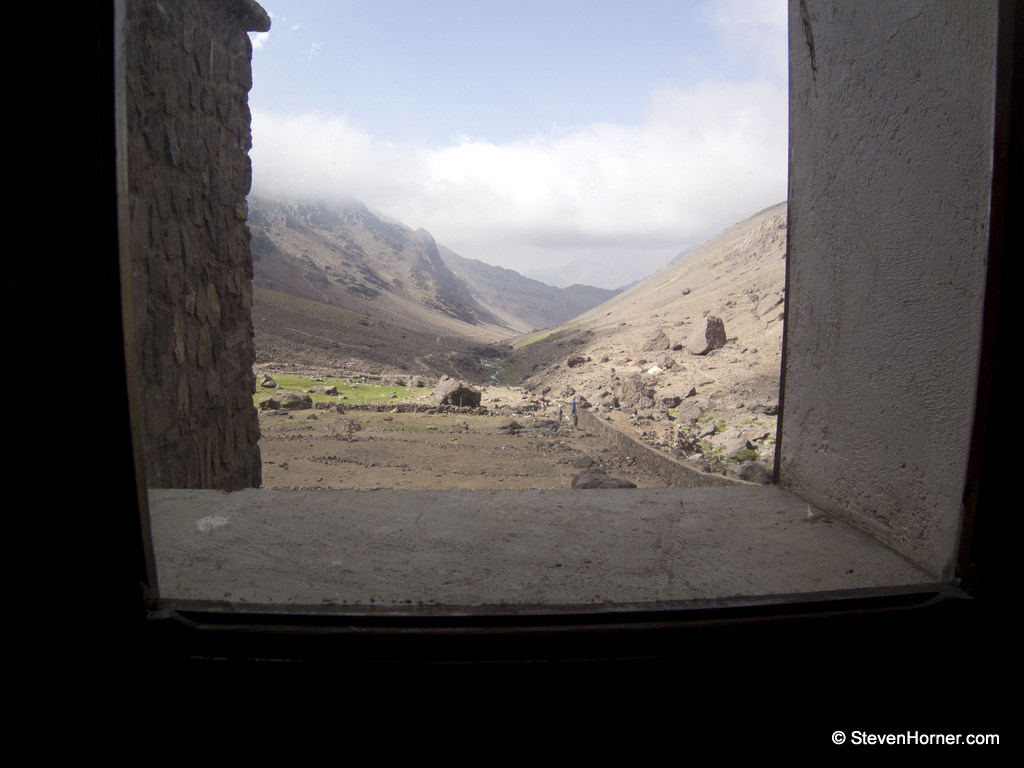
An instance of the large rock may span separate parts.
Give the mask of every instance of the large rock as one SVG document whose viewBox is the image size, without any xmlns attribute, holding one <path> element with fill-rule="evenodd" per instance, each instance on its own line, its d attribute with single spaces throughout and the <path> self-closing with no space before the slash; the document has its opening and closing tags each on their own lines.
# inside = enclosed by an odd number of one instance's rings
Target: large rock
<svg viewBox="0 0 1024 768">
<path fill-rule="evenodd" d="M 603 470 L 597 469 L 588 469 L 574 476 L 572 483 L 572 488 L 577 489 L 603 489 L 634 488 L 638 487 L 633 483 L 624 479 L 608 476 Z"/>
<path fill-rule="evenodd" d="M 643 348 L 646 351 L 654 351 L 667 350 L 671 348 L 671 343 L 668 337 L 663 330 L 660 330 L 650 338 L 645 344 Z"/>
<path fill-rule="evenodd" d="M 687 341 L 686 348 L 692 355 L 703 355 L 713 350 L 724 346 L 727 338 L 723 320 L 716 316 L 708 315 L 705 322 L 699 324 Z"/>
<path fill-rule="evenodd" d="M 313 408 L 313 402 L 309 395 L 304 393 L 289 391 L 282 391 L 271 396 L 263 398 L 259 401 L 259 406 L 260 410 L 300 410 Z"/>
<path fill-rule="evenodd" d="M 763 463 L 756 461 L 744 463 L 739 470 L 738 475 L 741 479 L 748 481 L 767 485 L 772 483 L 772 471 Z"/>
<path fill-rule="evenodd" d="M 675 366 L 676 362 L 669 354 L 663 352 L 656 356 L 655 361 L 658 366 L 664 370 L 670 370 Z"/>
<path fill-rule="evenodd" d="M 621 381 L 618 388 L 618 399 L 620 403 L 634 408 L 643 398 L 653 398 L 654 394 L 654 390 L 650 388 L 639 374 L 632 374 Z"/>
<path fill-rule="evenodd" d="M 461 381 L 453 379 L 444 375 L 439 382 L 434 397 L 434 404 L 439 405 L 447 405 L 463 407 L 479 407 L 481 400 L 481 391 Z"/>
</svg>

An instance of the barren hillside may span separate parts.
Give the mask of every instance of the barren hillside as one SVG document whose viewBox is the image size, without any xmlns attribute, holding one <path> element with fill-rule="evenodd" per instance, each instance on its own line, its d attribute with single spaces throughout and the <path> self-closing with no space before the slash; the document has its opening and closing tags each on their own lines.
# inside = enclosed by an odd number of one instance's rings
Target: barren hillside
<svg viewBox="0 0 1024 768">
<path fill-rule="evenodd" d="M 635 432 L 651 444 L 711 464 L 719 460 L 732 471 L 740 462 L 728 458 L 757 459 L 769 467 L 773 457 L 782 342 L 786 239 L 786 206 L 783 202 L 749 217 L 700 247 L 685 254 L 648 279 L 536 341 L 512 352 L 505 369 L 535 390 L 564 401 L 578 395 L 619 426 Z M 704 338 L 709 316 L 719 318 L 724 326 L 725 344 L 701 355 L 688 348 L 695 335 Z M 531 340 L 527 335 L 517 340 L 520 345 Z"/>
</svg>

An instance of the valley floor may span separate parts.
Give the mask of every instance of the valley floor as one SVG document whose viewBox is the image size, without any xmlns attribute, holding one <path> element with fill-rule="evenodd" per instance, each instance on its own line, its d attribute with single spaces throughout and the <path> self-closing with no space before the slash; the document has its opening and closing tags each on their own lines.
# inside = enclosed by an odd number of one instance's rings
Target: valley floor
<svg viewBox="0 0 1024 768">
<path fill-rule="evenodd" d="M 326 408 L 286 412 L 260 412 L 263 488 L 278 490 L 535 490 L 570 489 L 573 477 L 588 468 L 596 468 L 645 488 L 665 487 L 665 481 L 640 467 L 634 458 L 612 449 L 598 436 L 569 422 L 570 407 L 563 407 L 563 419 L 559 422 L 557 403 L 542 412 L 522 412 L 515 403 L 516 395 L 510 388 L 487 388 L 489 413 L 397 412 L 351 409 L 342 413 Z M 510 413 L 502 413 L 502 402 Z"/>
</svg>

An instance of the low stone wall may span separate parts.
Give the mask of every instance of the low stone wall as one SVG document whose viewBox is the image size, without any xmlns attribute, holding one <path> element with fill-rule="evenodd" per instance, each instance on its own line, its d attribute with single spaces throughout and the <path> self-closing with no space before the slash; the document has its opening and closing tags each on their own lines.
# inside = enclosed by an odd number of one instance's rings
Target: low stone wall
<svg viewBox="0 0 1024 768">
<path fill-rule="evenodd" d="M 321 401 L 314 403 L 314 409 L 321 410 L 334 410 L 340 413 L 351 411 L 410 413 L 495 415 L 494 412 L 484 407 L 465 407 L 416 403 L 391 402 L 387 401 L 366 403 L 332 402 Z"/>
<path fill-rule="evenodd" d="M 594 413 L 586 409 L 580 409 L 578 413 L 578 425 L 593 432 L 609 443 L 616 451 L 624 452 L 635 459 L 637 465 L 645 470 L 656 474 L 672 487 L 691 487 L 748 485 L 748 483 L 724 476 L 699 471 L 660 453 L 645 445 L 640 441 L 621 431 L 608 421 L 597 417 Z"/>
</svg>

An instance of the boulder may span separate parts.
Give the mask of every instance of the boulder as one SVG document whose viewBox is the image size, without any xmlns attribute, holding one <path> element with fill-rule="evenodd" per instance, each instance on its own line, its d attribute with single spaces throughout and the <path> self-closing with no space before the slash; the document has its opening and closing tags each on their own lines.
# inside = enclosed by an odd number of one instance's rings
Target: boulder
<svg viewBox="0 0 1024 768">
<path fill-rule="evenodd" d="M 570 368 L 576 367 L 583 364 L 587 362 L 587 358 L 581 355 L 575 354 L 570 355 L 565 364 Z"/>
<path fill-rule="evenodd" d="M 635 406 L 642 398 L 646 397 L 653 398 L 654 394 L 654 390 L 648 386 L 639 374 L 633 374 L 624 378 L 619 385 L 618 399 L 620 404 L 628 406 Z"/>
<path fill-rule="evenodd" d="M 434 397 L 434 405 L 448 405 L 462 407 L 479 407 L 481 400 L 481 391 L 461 381 L 453 379 L 444 375 L 439 382 Z"/>
<path fill-rule="evenodd" d="M 704 322 L 699 323 L 686 343 L 686 348 L 692 355 L 703 355 L 713 350 L 724 346 L 727 339 L 723 320 L 716 316 L 710 315 L 705 318 Z"/>
<path fill-rule="evenodd" d="M 654 351 L 667 350 L 671 348 L 671 343 L 668 337 L 663 331 L 660 330 L 650 338 L 643 348 L 646 351 Z"/>
<path fill-rule="evenodd" d="M 608 476 L 603 470 L 597 469 L 586 469 L 574 477 L 571 484 L 573 489 L 603 489 L 636 488 L 635 484 L 627 480 Z"/>
<path fill-rule="evenodd" d="M 263 377 L 261 382 L 261 386 L 265 388 L 277 388 L 278 386 L 276 382 L 269 373 Z"/>
<path fill-rule="evenodd" d="M 260 410 L 300 410 L 313 408 L 313 402 L 309 395 L 304 393 L 289 391 L 283 391 L 259 400 L 259 406 Z"/>
<path fill-rule="evenodd" d="M 747 481 L 763 484 L 771 484 L 772 480 L 772 473 L 766 465 L 760 462 L 752 461 L 743 464 L 737 473 L 740 478 Z"/>
<path fill-rule="evenodd" d="M 675 366 L 676 362 L 669 354 L 663 352 L 656 356 L 655 361 L 657 365 L 664 370 L 670 370 Z"/>
<path fill-rule="evenodd" d="M 336 386 L 317 385 L 309 388 L 306 392 L 310 393 L 314 393 L 330 395 L 337 395 L 338 393 Z"/>
</svg>

